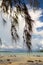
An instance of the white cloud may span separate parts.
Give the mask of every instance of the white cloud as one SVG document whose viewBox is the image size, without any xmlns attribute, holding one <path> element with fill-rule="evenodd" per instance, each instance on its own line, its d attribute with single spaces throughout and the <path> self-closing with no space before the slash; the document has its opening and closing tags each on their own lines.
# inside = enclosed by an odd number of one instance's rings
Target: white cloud
<svg viewBox="0 0 43 65">
<path fill-rule="evenodd" d="M 36 10 L 35 13 L 33 9 L 29 9 L 29 13 L 30 13 L 32 19 L 34 20 L 38 20 L 41 15 L 42 17 L 42 9 Z"/>
<path fill-rule="evenodd" d="M 42 14 L 43 10 L 41 9 L 35 11 L 35 12 L 31 9 L 29 9 L 29 13 L 31 17 L 34 21 L 33 26 L 33 34 L 38 34 L 43 35 L 43 31 L 38 32 L 36 28 L 41 27 L 43 26 L 43 22 L 42 22 L 38 19 L 42 16 L 43 16 Z"/>
<path fill-rule="evenodd" d="M 43 49 L 43 39 L 35 38 L 33 39 L 32 40 L 32 50 L 36 50 Z"/>
<path fill-rule="evenodd" d="M 43 40 L 42 40 L 40 42 L 43 46 Z"/>
<path fill-rule="evenodd" d="M 11 40 L 10 37 L 11 39 L 10 31 L 11 27 L 11 23 L 10 20 L 7 20 L 9 19 L 5 17 L 8 15 L 4 16 L 3 18 L 6 18 L 7 21 L 7 25 L 3 28 L 3 23 L 2 25 L 3 22 L 0 23 L 0 32 L 1 30 L 0 37 L 3 39 L 1 40 L 5 40 L 5 43 L 9 45 L 7 46 L 4 44 L 3 43 L 1 47 L 4 48 L 13 48 L 15 47 L 11 44 Z M 35 11 L 35 12 L 31 9 L 29 9 L 29 13 L 31 17 L 35 22 L 33 24 L 33 34 L 38 35 L 39 33 L 42 37 L 43 35 L 43 31 L 38 32 L 36 29 L 37 28 L 43 26 L 43 23 L 40 22 L 39 17 L 43 16 L 42 15 L 42 10 L 40 9 Z M 23 47 L 22 42 L 23 44 L 23 39 L 22 38 L 23 34 L 21 33 L 23 33 L 23 29 L 25 25 L 25 22 L 23 18 L 21 18 L 20 14 L 19 17 L 19 22 L 20 20 L 19 25 L 20 25 L 19 28 L 20 28 L 18 33 L 20 33 L 18 34 L 22 37 L 20 37 L 20 41 L 19 42 L 18 41 L 19 45 L 17 43 L 17 48 L 22 48 Z M 32 39 L 33 48 L 35 49 L 36 48 L 37 50 L 37 47 L 38 49 L 37 44 L 40 45 L 40 42 L 42 46 L 43 42 L 43 41 L 39 40 L 41 39 L 35 38 L 37 39 Z M 2 17 L 4 15 L 3 13 Z M 1 18 L 0 19 L 2 22 Z M 7 26 L 7 30 L 6 28 Z M 7 36 L 6 34 L 7 32 Z M 0 17 L 1 17 L 1 16 L 0 15 Z"/>
<path fill-rule="evenodd" d="M 43 22 L 42 22 L 38 19 L 42 16 L 43 16 L 42 14 L 43 10 L 41 9 L 35 11 L 35 12 L 31 9 L 29 9 L 29 13 L 31 17 L 34 21 L 33 26 L 33 34 L 37 37 L 34 38 L 32 38 L 32 49 L 42 49 L 43 47 L 43 38 L 41 39 L 38 37 L 37 39 L 38 34 L 39 35 L 42 37 L 43 37 L 43 30 L 39 31 L 38 32 L 36 28 L 42 27 L 43 26 Z"/>
<path fill-rule="evenodd" d="M 0 48 L 8 48 L 6 45 L 2 44 L 2 46 Z"/>
</svg>

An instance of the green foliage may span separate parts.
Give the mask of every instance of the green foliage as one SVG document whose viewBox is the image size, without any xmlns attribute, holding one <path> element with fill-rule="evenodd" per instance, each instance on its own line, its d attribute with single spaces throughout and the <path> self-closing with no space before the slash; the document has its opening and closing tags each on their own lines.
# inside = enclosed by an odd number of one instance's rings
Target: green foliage
<svg viewBox="0 0 43 65">
<path fill-rule="evenodd" d="M 20 0 L 14 0 L 14 4 L 15 3 L 14 7 L 16 7 L 17 12 L 15 12 L 15 16 L 17 17 L 12 16 L 14 17 L 11 16 L 13 20 L 11 23 L 12 23 L 11 28 L 11 32 L 12 40 L 13 38 L 16 42 L 19 38 L 19 36 L 16 29 L 16 24 L 18 24 L 18 16 L 16 15 L 21 14 L 22 11 L 25 15 L 24 18 L 25 16 L 25 23 L 24 32 L 22 33 L 24 33 L 23 37 L 24 41 L 26 44 L 28 49 L 31 50 L 31 39 L 32 27 L 33 20 L 32 20 L 30 15 L 29 14 L 26 4 L 21 2 Z M 4 12 L 5 14 L 5 12 L 8 13 L 9 5 L 10 7 L 10 14 L 11 14 L 13 9 L 12 8 L 12 0 L 2 0 L 2 5 L 1 6 Z M 30 6 L 34 7 L 32 8 L 36 7 L 37 8 L 39 4 L 38 1 L 39 0 L 29 0 L 30 4 Z M 7 22 L 5 20 L 2 21 Z M 13 31 L 14 29 L 14 33 Z"/>
<path fill-rule="evenodd" d="M 43 52 L 43 50 L 38 51 L 41 52 Z"/>
<path fill-rule="evenodd" d="M 0 37 L 0 47 L 2 45 L 2 41 Z"/>
</svg>

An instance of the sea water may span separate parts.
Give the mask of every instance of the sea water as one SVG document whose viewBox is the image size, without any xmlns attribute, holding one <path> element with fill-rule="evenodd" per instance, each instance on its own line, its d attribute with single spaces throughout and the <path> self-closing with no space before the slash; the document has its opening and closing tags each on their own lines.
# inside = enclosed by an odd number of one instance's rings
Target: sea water
<svg viewBox="0 0 43 65">
<path fill-rule="evenodd" d="M 29 52 L 31 53 L 27 52 L 23 52 L 25 53 L 19 52 L 14 53 L 16 52 L 10 52 L 4 51 L 0 51 L 0 56 L 11 55 L 25 55 L 36 56 L 43 56 L 43 52 Z"/>
</svg>

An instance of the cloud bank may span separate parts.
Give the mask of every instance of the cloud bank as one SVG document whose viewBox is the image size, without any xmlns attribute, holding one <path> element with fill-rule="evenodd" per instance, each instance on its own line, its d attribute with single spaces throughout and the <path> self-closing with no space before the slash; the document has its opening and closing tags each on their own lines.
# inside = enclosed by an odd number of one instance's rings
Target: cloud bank
<svg viewBox="0 0 43 65">
<path fill-rule="evenodd" d="M 29 12 L 31 16 L 31 17 L 34 21 L 33 25 L 33 29 L 32 42 L 32 49 L 36 50 L 43 49 L 43 40 L 42 42 L 43 38 L 43 21 L 39 18 L 42 17 L 43 17 L 43 13 L 42 15 L 43 11 L 43 9 L 36 10 L 35 12 L 31 9 L 30 8 Z"/>
<path fill-rule="evenodd" d="M 2 45 L 1 48 L 23 48 L 23 39 L 22 39 L 22 36 L 23 35 L 22 32 L 23 32 L 23 28 L 24 28 L 25 22 L 23 18 L 21 18 L 21 16 L 19 16 L 19 21 L 21 21 L 19 23 L 20 26 L 19 26 L 20 29 L 19 29 L 19 32 L 18 33 L 21 33 L 19 34 L 21 37 L 20 37 L 20 41 L 17 43 L 17 46 L 15 44 L 12 44 L 12 41 L 11 41 L 11 34 L 10 33 L 11 31 L 10 30 L 11 29 L 11 22 L 9 22 L 10 21 L 8 17 L 6 18 L 7 15 L 5 17 L 4 14 L 3 15 L 0 13 L 0 37 L 2 39 L 2 42 L 3 43 Z M 28 9 L 29 13 L 31 17 L 34 20 L 34 23 L 33 23 L 33 34 L 32 34 L 32 41 L 31 42 L 32 42 L 32 49 L 38 50 L 37 49 L 43 49 L 43 20 L 42 19 L 40 19 L 40 17 L 43 17 L 43 14 L 42 13 L 43 13 L 43 9 L 36 10 L 34 13 L 33 9 Z M 2 17 L 4 17 L 6 20 L 7 21 L 7 24 L 3 26 L 3 20 L 2 20 Z M 22 20 L 24 23 L 22 23 Z M 3 16 L 1 17 L 1 16 Z"/>
</svg>

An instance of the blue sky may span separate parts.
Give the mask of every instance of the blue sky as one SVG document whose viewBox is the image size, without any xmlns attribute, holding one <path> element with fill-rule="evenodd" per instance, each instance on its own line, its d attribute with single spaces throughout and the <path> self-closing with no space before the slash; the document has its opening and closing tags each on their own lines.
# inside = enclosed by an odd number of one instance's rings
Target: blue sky
<svg viewBox="0 0 43 65">
<path fill-rule="evenodd" d="M 28 8 L 29 12 L 29 13 L 32 19 L 34 20 L 33 27 L 32 40 L 32 49 L 38 50 L 39 49 L 43 49 L 43 0 L 39 0 L 40 3 L 39 8 L 39 9 L 34 12 L 33 9 L 29 8 L 29 7 L 28 5 L 29 10 Z M 2 42 L 3 42 L 2 48 L 9 47 L 7 48 L 12 48 L 11 36 L 10 32 L 11 26 L 11 22 L 8 21 L 10 21 L 8 17 L 6 18 L 7 14 L 6 16 L 2 16 L 5 14 L 1 15 L 0 13 L 0 37 L 2 38 Z M 22 31 L 24 30 L 22 29 L 24 25 L 25 24 L 21 22 L 20 25 L 21 26 L 19 31 L 20 35 L 19 33 L 20 37 L 22 34 L 21 30 Z M 3 25 L 3 21 L 1 17 L 1 16 L 6 19 L 7 22 L 7 23 L 4 27 Z M 23 45 L 19 44 L 17 44 L 18 49 L 19 48 L 22 48 Z M 24 19 L 22 19 L 19 15 L 19 17 L 21 20 L 19 21 L 24 21 Z M 19 43 L 22 43 L 22 39 L 21 39 Z M 26 3 L 28 6 L 27 2 Z M 7 32 L 7 36 L 6 34 Z M 6 30 L 6 28 L 7 28 L 7 29 Z"/>
<path fill-rule="evenodd" d="M 40 4 L 39 7 L 40 8 L 42 8 L 43 10 L 43 0 L 38 0 Z"/>
<path fill-rule="evenodd" d="M 36 22 L 34 26 L 33 32 L 34 30 L 34 32 L 32 36 L 32 42 L 34 45 L 33 44 L 33 49 L 37 49 L 38 50 L 39 49 L 43 49 L 43 0 L 39 0 L 40 4 L 39 8 L 37 12 L 35 15 L 36 15 L 36 19 L 34 19 Z M 39 16 L 38 14 L 37 16 L 38 12 L 39 13 Z M 41 12 L 40 14 L 39 12 L 40 11 Z M 35 47 L 36 48 L 34 48 L 34 47 Z"/>
</svg>

